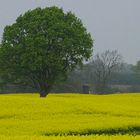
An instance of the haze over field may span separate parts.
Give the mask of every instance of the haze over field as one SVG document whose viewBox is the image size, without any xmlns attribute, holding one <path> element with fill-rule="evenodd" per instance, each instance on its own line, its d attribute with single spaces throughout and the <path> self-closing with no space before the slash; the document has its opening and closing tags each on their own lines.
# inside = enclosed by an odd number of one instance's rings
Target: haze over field
<svg viewBox="0 0 140 140">
<path fill-rule="evenodd" d="M 70 10 L 74 12 L 77 16 L 81 18 L 84 23 L 87 26 L 89 33 L 90 31 L 95 41 L 94 53 L 101 52 L 105 50 L 109 49 L 113 50 L 116 49 L 123 55 L 124 59 L 127 63 L 133 63 L 133 64 L 140 59 L 140 54 L 139 56 L 140 48 L 139 38 L 140 34 L 140 26 L 139 28 L 140 22 L 140 7 L 139 9 L 140 1 L 138 0 L 133 1 L 131 0 L 89 0 L 83 1 L 61 0 L 52 0 L 48 1 L 44 0 L 29 0 L 31 1 L 26 0 L 22 1 L 23 0 L 11 0 L 13 1 L 5 0 L 0 0 L 0 39 L 2 36 L 3 30 L 6 25 L 12 24 L 19 15 L 30 9 L 31 9 L 42 6 L 41 7 L 56 5 L 60 7 L 63 7 L 66 11 Z"/>
</svg>

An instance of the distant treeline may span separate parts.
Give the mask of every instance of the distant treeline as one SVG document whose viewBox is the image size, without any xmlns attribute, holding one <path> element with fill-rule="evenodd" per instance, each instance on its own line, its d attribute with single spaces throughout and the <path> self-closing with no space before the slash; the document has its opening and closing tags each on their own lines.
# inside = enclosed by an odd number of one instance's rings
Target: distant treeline
<svg viewBox="0 0 140 140">
<path fill-rule="evenodd" d="M 79 68 L 79 67 L 69 74 L 68 79 L 63 83 L 58 83 L 53 87 L 52 92 L 58 93 L 62 93 L 62 92 L 66 93 L 70 92 L 75 93 L 82 93 L 83 91 L 83 85 L 88 85 L 91 93 L 95 93 L 95 90 L 96 80 L 94 80 L 95 75 L 94 70 L 94 66 L 93 66 L 90 61 L 87 65 L 86 63 L 82 68 Z M 118 72 L 113 72 L 109 81 L 107 89 L 106 89 L 108 93 L 112 93 L 121 92 L 121 93 L 126 92 L 140 92 L 140 78 L 138 78 L 134 70 L 133 71 L 134 65 L 125 63 L 125 64 L 122 65 L 121 70 L 117 71 Z M 36 92 L 35 90 L 29 87 L 25 86 L 14 85 L 10 83 L 6 86 L 6 87 L 0 90 L 1 93 L 11 93 L 32 92 Z"/>
<path fill-rule="evenodd" d="M 94 71 L 94 67 L 89 63 L 85 65 L 84 66 L 82 69 L 78 68 L 73 72 L 70 74 L 68 79 L 64 84 L 56 85 L 54 88 L 54 92 L 82 92 L 83 89 L 82 88 L 83 85 L 89 85 L 91 94 L 92 93 L 95 93 L 95 88 L 96 82 L 94 79 L 95 76 Z M 133 71 L 134 65 L 125 63 L 122 67 L 121 70 L 116 72 L 112 73 L 111 77 L 109 81 L 109 86 L 107 87 L 107 91 L 108 93 L 125 92 L 140 92 L 140 78 L 138 78 L 134 70 Z"/>
</svg>

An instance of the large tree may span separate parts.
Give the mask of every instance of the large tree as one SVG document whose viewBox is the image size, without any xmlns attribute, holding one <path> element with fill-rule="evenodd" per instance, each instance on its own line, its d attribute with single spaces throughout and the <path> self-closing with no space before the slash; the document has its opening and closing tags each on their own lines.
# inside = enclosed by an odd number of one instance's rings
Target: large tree
<svg viewBox="0 0 140 140">
<path fill-rule="evenodd" d="M 65 13 L 63 10 L 56 7 L 48 7 L 43 9 L 39 8 L 26 12 L 25 14 L 18 17 L 15 23 L 10 26 L 6 26 L 4 30 L 2 42 L 0 49 L 0 75 L 6 82 L 10 82 L 18 84 L 23 84 L 34 87 L 40 94 L 41 97 L 45 97 L 50 91 L 52 87 L 55 83 L 65 79 L 69 71 L 72 71 L 77 65 L 81 65 L 84 61 L 89 59 L 92 54 L 92 50 L 93 42 L 91 36 L 83 25 L 81 20 L 74 15 L 73 13 L 69 12 Z"/>
</svg>

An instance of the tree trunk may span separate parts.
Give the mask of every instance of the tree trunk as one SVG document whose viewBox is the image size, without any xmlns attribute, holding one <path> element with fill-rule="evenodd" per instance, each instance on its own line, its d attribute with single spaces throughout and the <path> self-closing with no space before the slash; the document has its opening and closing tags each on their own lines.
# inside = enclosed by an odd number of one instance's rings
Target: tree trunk
<svg viewBox="0 0 140 140">
<path fill-rule="evenodd" d="M 43 89 L 40 93 L 40 97 L 46 97 L 48 94 L 48 92 L 44 90 Z"/>
<path fill-rule="evenodd" d="M 51 89 L 52 86 L 49 85 L 48 87 L 47 85 L 45 89 L 41 89 L 40 92 L 40 97 L 46 97 L 49 93 Z"/>
</svg>

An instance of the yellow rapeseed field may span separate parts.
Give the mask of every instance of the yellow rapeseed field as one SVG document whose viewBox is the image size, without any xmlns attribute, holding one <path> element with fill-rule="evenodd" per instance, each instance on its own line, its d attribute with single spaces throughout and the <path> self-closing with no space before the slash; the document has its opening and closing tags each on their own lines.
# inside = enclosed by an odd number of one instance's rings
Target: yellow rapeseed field
<svg viewBox="0 0 140 140">
<path fill-rule="evenodd" d="M 140 94 L 125 94 L 103 95 L 94 95 L 72 94 L 51 94 L 46 98 L 39 98 L 39 94 L 10 94 L 4 95 L 0 95 L 0 140 L 86 140 L 140 140 Z"/>
</svg>

